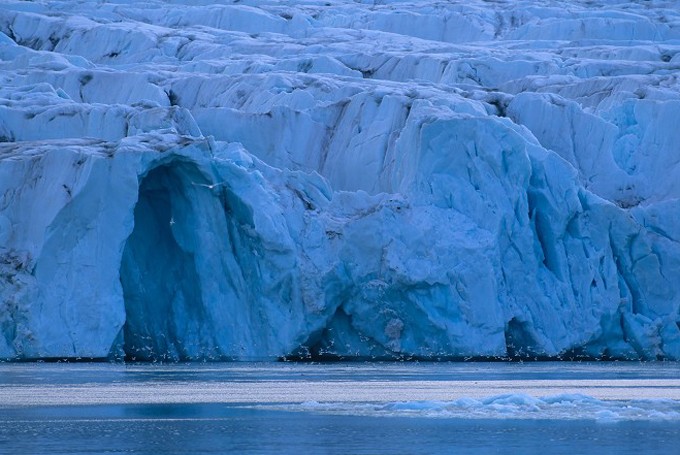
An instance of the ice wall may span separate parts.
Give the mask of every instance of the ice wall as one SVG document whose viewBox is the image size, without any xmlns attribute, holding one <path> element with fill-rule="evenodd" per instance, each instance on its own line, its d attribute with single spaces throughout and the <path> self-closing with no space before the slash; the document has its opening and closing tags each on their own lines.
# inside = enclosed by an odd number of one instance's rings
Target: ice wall
<svg viewBox="0 0 680 455">
<path fill-rule="evenodd" d="M 123 357 L 148 360 L 211 359 L 272 359 L 298 356 L 382 358 L 555 357 L 680 358 L 679 133 L 680 15 L 670 2 L 612 4 L 608 2 L 332 2 L 119 2 L 9 1 L 0 6 L 0 359 Z"/>
</svg>

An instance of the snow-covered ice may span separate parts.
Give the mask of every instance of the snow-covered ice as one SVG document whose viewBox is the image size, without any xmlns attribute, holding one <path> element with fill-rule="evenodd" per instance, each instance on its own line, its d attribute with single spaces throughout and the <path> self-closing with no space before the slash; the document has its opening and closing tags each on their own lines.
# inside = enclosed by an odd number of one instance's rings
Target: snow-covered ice
<svg viewBox="0 0 680 455">
<path fill-rule="evenodd" d="M 6 1 L 0 5 L 0 359 L 127 356 L 139 359 L 270 359 L 295 356 L 458 358 L 486 356 L 656 358 L 680 359 L 680 67 L 680 13 L 675 2 L 555 1 L 217 1 Z"/>
</svg>

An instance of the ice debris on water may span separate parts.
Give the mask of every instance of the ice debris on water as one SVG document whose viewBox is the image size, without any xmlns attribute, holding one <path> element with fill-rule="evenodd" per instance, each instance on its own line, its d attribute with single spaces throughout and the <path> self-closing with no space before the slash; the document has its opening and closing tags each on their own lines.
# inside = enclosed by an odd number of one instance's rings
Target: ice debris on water
<svg viewBox="0 0 680 455">
<path fill-rule="evenodd" d="M 506 394 L 481 399 L 464 397 L 451 401 L 413 401 L 378 403 L 330 402 L 310 402 L 286 404 L 258 405 L 258 408 L 326 414 L 392 417 L 442 418 L 451 419 L 483 419 L 576 420 L 592 420 L 598 423 L 633 421 L 658 421 L 675 422 L 680 421 L 680 406 L 677 401 L 660 399 L 634 400 L 600 400 L 586 395 L 576 394 L 567 394 L 539 397 L 523 394 Z"/>
</svg>

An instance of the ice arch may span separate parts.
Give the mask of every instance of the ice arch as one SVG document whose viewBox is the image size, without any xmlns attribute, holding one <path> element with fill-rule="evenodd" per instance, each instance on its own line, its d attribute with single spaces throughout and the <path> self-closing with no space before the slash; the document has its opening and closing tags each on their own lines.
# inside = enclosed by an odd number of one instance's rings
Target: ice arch
<svg viewBox="0 0 680 455">
<path fill-rule="evenodd" d="M 125 301 L 126 321 L 123 329 L 124 351 L 127 358 L 142 360 L 175 360 L 205 358 L 219 358 L 223 355 L 217 329 L 224 318 L 215 309 L 214 302 L 223 299 L 239 299 L 233 286 L 227 286 L 215 293 L 203 272 L 208 264 L 216 267 L 215 274 L 218 285 L 225 284 L 219 279 L 221 263 L 215 264 L 212 251 L 224 249 L 228 241 L 215 233 L 224 232 L 225 216 L 219 200 L 207 185 L 208 180 L 193 163 L 179 161 L 157 167 L 144 176 L 140 184 L 138 201 L 134 210 L 134 228 L 125 245 L 121 266 L 121 281 Z M 205 298 L 207 293 L 213 294 L 210 298 Z"/>
</svg>

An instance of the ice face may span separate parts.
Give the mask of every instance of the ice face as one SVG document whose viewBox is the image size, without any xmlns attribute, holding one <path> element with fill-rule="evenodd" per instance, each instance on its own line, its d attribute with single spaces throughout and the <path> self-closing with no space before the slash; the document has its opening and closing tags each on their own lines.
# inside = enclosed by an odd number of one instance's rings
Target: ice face
<svg viewBox="0 0 680 455">
<path fill-rule="evenodd" d="M 307 356 L 453 358 L 508 356 L 538 358 L 564 356 L 680 359 L 680 248 L 678 143 L 680 16 L 671 3 L 613 5 L 606 2 L 512 2 L 512 8 L 483 1 L 442 5 L 435 2 L 238 2 L 150 2 L 3 2 L 0 12 L 0 358 L 126 357 L 143 360 L 254 359 Z"/>
</svg>

